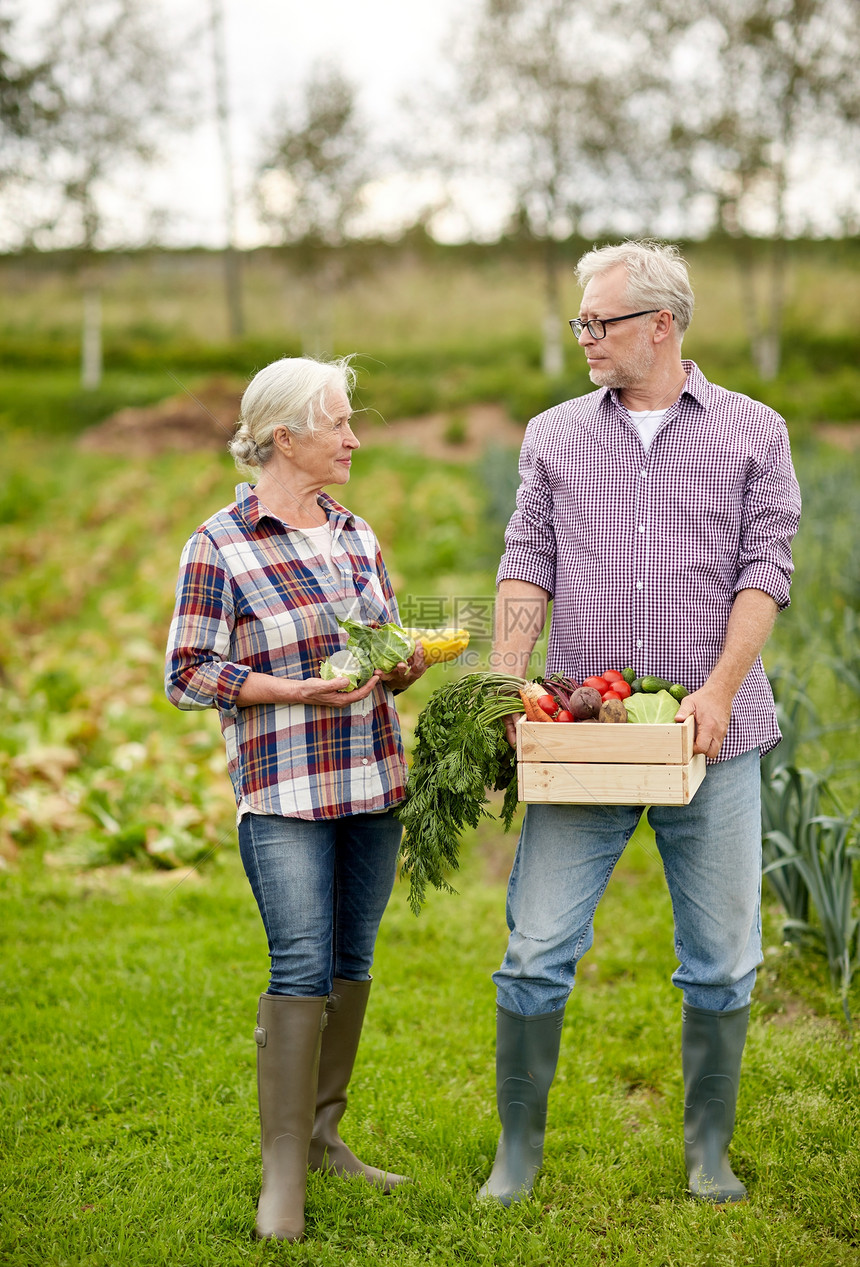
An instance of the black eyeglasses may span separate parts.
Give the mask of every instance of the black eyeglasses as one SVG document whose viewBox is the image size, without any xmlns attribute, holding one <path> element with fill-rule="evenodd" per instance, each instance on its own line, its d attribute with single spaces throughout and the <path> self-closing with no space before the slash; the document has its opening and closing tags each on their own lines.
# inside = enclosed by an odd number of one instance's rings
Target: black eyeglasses
<svg viewBox="0 0 860 1267">
<path fill-rule="evenodd" d="M 593 319 L 586 322 L 578 318 L 569 320 L 570 329 L 578 340 L 586 327 L 594 340 L 603 339 L 607 333 L 606 327 L 612 323 L 624 321 L 637 317 L 658 312 L 664 310 L 643 310 L 643 311 L 607 319 Z"/>
</svg>

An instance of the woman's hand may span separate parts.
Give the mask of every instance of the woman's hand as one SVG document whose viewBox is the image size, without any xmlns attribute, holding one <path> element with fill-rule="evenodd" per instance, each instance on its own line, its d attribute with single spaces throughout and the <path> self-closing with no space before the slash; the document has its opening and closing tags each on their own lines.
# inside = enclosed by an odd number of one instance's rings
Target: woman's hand
<svg viewBox="0 0 860 1267">
<path fill-rule="evenodd" d="M 247 707 L 259 704 L 298 704 L 337 708 L 342 708 L 366 698 L 375 688 L 381 676 L 376 670 L 367 683 L 354 691 L 346 691 L 350 681 L 346 676 L 327 680 L 316 677 L 299 680 L 252 672 L 246 678 L 236 698 L 236 704 L 240 707 Z"/>
<path fill-rule="evenodd" d="M 296 683 L 300 688 L 300 695 L 296 702 L 309 705 L 338 708 L 346 707 L 364 699 L 372 693 L 380 679 L 380 671 L 376 671 L 366 683 L 352 691 L 345 690 L 349 685 L 349 678 L 343 677 L 326 680 L 315 678 L 304 679 L 301 683 Z"/>
<path fill-rule="evenodd" d="M 380 675 L 382 682 L 392 691 L 403 691 L 422 676 L 427 667 L 424 655 L 424 649 L 422 644 L 418 642 L 412 655 L 408 661 L 398 663 L 394 670 Z"/>
</svg>

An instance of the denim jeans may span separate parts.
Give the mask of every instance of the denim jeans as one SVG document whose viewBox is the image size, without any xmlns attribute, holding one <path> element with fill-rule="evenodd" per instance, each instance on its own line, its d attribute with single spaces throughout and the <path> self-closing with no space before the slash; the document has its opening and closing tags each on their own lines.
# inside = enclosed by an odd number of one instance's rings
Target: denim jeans
<svg viewBox="0 0 860 1267">
<path fill-rule="evenodd" d="M 678 968 L 671 977 L 689 1005 L 715 1011 L 728 1011 L 748 1004 L 761 958 L 760 892 L 761 872 L 760 759 L 758 749 L 710 766 L 692 801 L 687 806 L 652 807 L 648 810 L 672 901 Z M 593 916 L 615 866 L 642 815 L 641 807 L 531 804 L 527 809 L 508 888 L 507 919 L 510 935 L 504 961 L 493 977 L 500 1005 L 521 1015 L 537 1015 L 563 1008 L 573 987 L 577 963 L 593 943 Z"/>
<path fill-rule="evenodd" d="M 368 980 L 378 928 L 393 887 L 402 827 L 391 811 L 381 814 L 363 814 L 332 820 L 310 821 L 273 815 L 246 814 L 239 822 L 239 842 L 242 861 L 263 920 L 272 964 L 268 993 L 304 997 L 321 997 L 331 992 L 334 977 L 355 981 Z"/>
</svg>

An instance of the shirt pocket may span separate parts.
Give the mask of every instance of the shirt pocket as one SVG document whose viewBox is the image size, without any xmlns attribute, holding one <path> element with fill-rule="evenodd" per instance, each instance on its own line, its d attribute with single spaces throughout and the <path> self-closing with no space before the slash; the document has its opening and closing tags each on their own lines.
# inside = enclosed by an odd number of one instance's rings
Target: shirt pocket
<svg viewBox="0 0 860 1267">
<path fill-rule="evenodd" d="M 387 623 L 391 617 L 387 600 L 383 592 L 381 581 L 375 570 L 358 570 L 353 573 L 355 588 L 355 596 L 358 602 L 359 615 L 353 617 L 363 624 L 378 623 Z"/>
</svg>

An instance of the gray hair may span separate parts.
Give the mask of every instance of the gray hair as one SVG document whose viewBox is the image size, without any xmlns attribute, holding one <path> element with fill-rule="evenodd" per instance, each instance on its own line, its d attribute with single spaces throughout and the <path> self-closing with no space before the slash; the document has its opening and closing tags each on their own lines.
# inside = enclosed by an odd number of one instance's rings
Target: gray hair
<svg viewBox="0 0 860 1267">
<path fill-rule="evenodd" d="M 648 240 L 641 240 L 593 249 L 581 257 L 576 267 L 577 280 L 583 288 L 595 277 L 619 265 L 624 265 L 627 273 L 626 299 L 633 310 L 643 310 L 653 307 L 671 310 L 680 342 L 688 328 L 693 315 L 694 299 L 686 264 L 677 247 Z"/>
<path fill-rule="evenodd" d="M 267 464 L 274 450 L 273 432 L 277 426 L 285 426 L 295 437 L 313 433 L 321 419 L 328 416 L 325 405 L 326 398 L 331 390 L 343 390 L 348 398 L 355 385 L 356 373 L 347 357 L 328 362 L 306 357 L 280 358 L 256 374 L 244 392 L 236 431 L 227 446 L 238 468 L 259 469 Z"/>
</svg>

